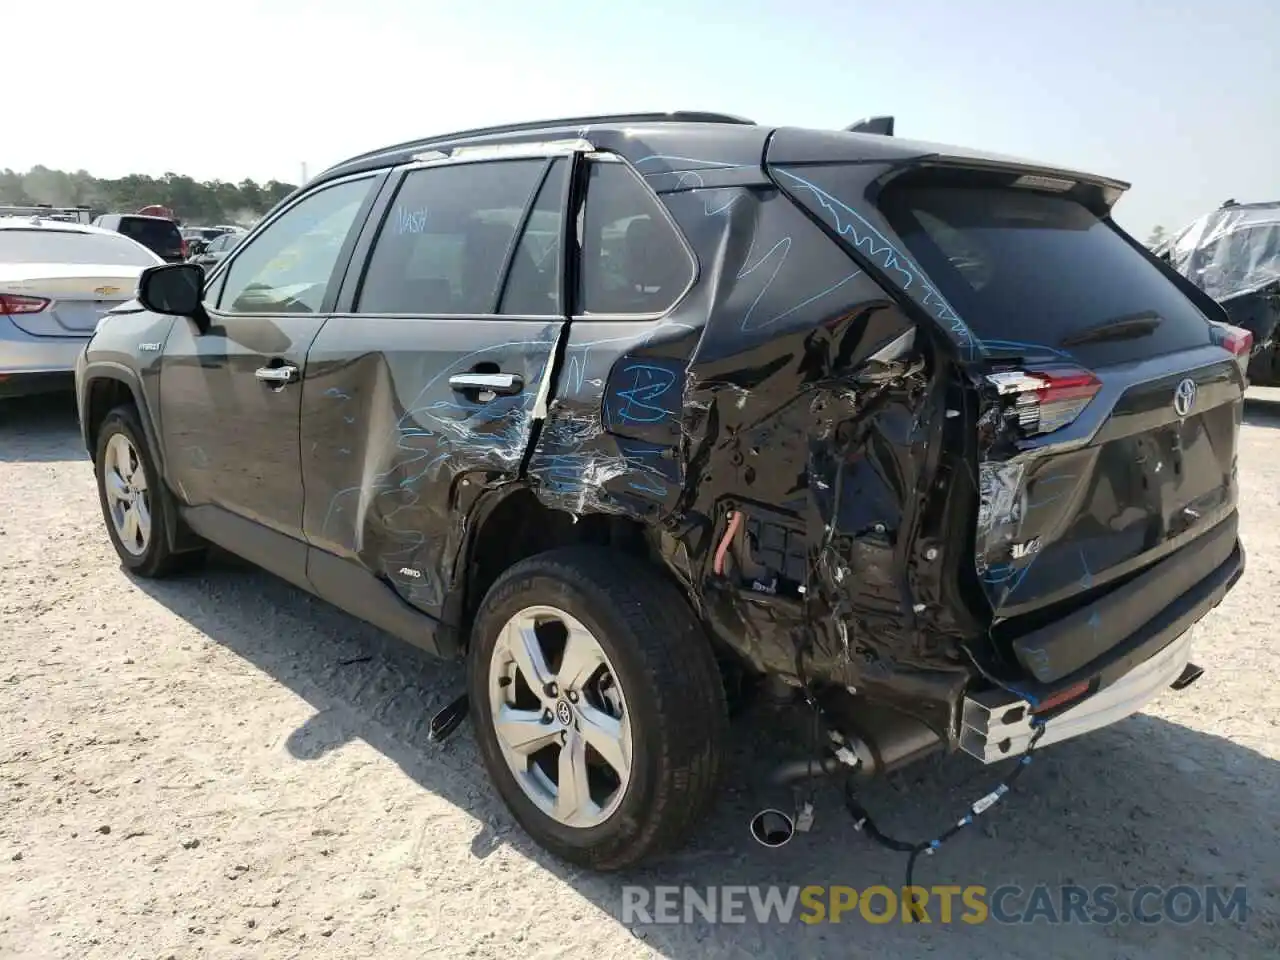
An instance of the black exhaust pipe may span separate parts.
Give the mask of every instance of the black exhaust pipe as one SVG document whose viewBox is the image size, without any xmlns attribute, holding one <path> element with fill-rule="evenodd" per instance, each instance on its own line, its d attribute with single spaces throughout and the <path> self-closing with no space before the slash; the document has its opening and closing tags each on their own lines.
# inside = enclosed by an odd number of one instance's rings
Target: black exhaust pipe
<svg viewBox="0 0 1280 960">
<path fill-rule="evenodd" d="M 1197 681 L 1204 674 L 1204 669 L 1198 665 L 1188 662 L 1177 679 L 1170 684 L 1171 689 L 1178 691 L 1185 689 Z"/>
</svg>

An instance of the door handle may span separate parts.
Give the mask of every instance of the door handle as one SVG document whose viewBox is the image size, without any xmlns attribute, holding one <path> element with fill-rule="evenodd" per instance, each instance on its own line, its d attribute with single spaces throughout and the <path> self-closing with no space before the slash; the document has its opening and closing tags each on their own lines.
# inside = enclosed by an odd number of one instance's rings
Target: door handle
<svg viewBox="0 0 1280 960">
<path fill-rule="evenodd" d="M 260 367 L 255 372 L 255 377 L 262 382 L 280 386 L 297 381 L 299 370 L 295 365 L 287 364 L 277 367 Z"/>
<path fill-rule="evenodd" d="M 465 373 L 451 376 L 449 382 L 452 389 L 460 391 L 487 391 L 495 394 L 508 395 L 519 393 L 523 387 L 523 381 L 519 375 L 510 373 Z"/>
</svg>

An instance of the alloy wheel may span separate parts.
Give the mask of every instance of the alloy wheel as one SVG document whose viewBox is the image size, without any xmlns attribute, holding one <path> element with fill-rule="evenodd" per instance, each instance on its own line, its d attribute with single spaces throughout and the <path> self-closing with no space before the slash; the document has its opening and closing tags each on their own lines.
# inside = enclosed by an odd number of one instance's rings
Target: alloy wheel
<svg viewBox="0 0 1280 960">
<path fill-rule="evenodd" d="M 109 438 L 105 450 L 103 469 L 103 483 L 111 519 L 120 543 L 131 556 L 142 556 L 149 546 L 152 528 L 150 495 L 145 468 L 133 444 L 125 433 L 116 433 Z"/>
<path fill-rule="evenodd" d="M 490 661 L 488 688 L 493 727 L 504 759 L 523 792 L 544 813 L 566 827 L 586 828 L 601 824 L 617 809 L 630 783 L 632 764 L 632 732 L 625 697 L 608 656 L 594 635 L 578 619 L 552 606 L 531 606 L 512 616 L 499 633 Z"/>
</svg>

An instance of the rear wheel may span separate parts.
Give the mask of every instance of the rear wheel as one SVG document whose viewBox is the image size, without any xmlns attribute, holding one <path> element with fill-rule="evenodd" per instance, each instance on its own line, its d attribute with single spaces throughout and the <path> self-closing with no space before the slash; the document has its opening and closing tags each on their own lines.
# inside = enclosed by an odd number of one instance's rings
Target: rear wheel
<svg viewBox="0 0 1280 960">
<path fill-rule="evenodd" d="M 144 577 L 159 578 L 189 567 L 203 556 L 201 551 L 177 553 L 170 548 L 169 517 L 176 517 L 176 511 L 148 448 L 134 407 L 126 405 L 112 409 L 99 428 L 95 461 L 99 495 L 107 530 L 122 564 L 132 572 Z"/>
<path fill-rule="evenodd" d="M 598 870 L 622 869 L 681 843 L 714 799 L 727 725 L 724 694 L 711 648 L 688 604 L 675 587 L 650 568 L 630 558 L 596 548 L 574 547 L 539 555 L 513 566 L 488 592 L 476 621 L 469 658 L 469 692 L 479 745 L 488 773 L 519 823 L 540 844 L 563 859 Z"/>
</svg>

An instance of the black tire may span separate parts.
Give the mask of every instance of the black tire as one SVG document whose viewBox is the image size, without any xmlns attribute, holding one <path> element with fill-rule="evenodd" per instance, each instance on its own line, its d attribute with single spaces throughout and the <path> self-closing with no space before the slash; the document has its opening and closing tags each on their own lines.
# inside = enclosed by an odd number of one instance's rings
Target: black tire
<svg viewBox="0 0 1280 960">
<path fill-rule="evenodd" d="M 468 690 L 477 741 L 490 778 L 518 822 L 535 841 L 564 861 L 599 871 L 621 870 L 680 846 L 714 801 L 727 737 L 727 709 L 720 676 L 709 641 L 686 600 L 673 583 L 639 560 L 597 547 L 567 547 L 526 559 L 507 570 L 487 593 L 475 620 L 468 660 Z M 504 761 L 494 728 L 487 688 L 490 661 L 502 626 L 523 607 L 551 605 L 580 620 L 592 633 L 612 663 L 630 715 L 633 757 L 630 783 L 612 816 L 594 827 L 567 827 L 541 811 L 527 796 Z"/>
<path fill-rule="evenodd" d="M 99 429 L 95 453 L 95 471 L 100 503 L 107 532 L 121 562 L 131 572 L 144 578 L 161 578 L 190 569 L 204 558 L 204 550 L 189 550 L 179 553 L 171 549 L 170 523 L 178 522 L 176 506 L 157 468 L 135 407 L 129 403 L 112 409 L 104 419 Z M 113 522 L 106 486 L 106 456 L 111 437 L 122 433 L 136 452 L 138 463 L 145 476 L 150 505 L 151 531 L 145 550 L 139 554 L 132 553 L 124 546 Z"/>
</svg>

